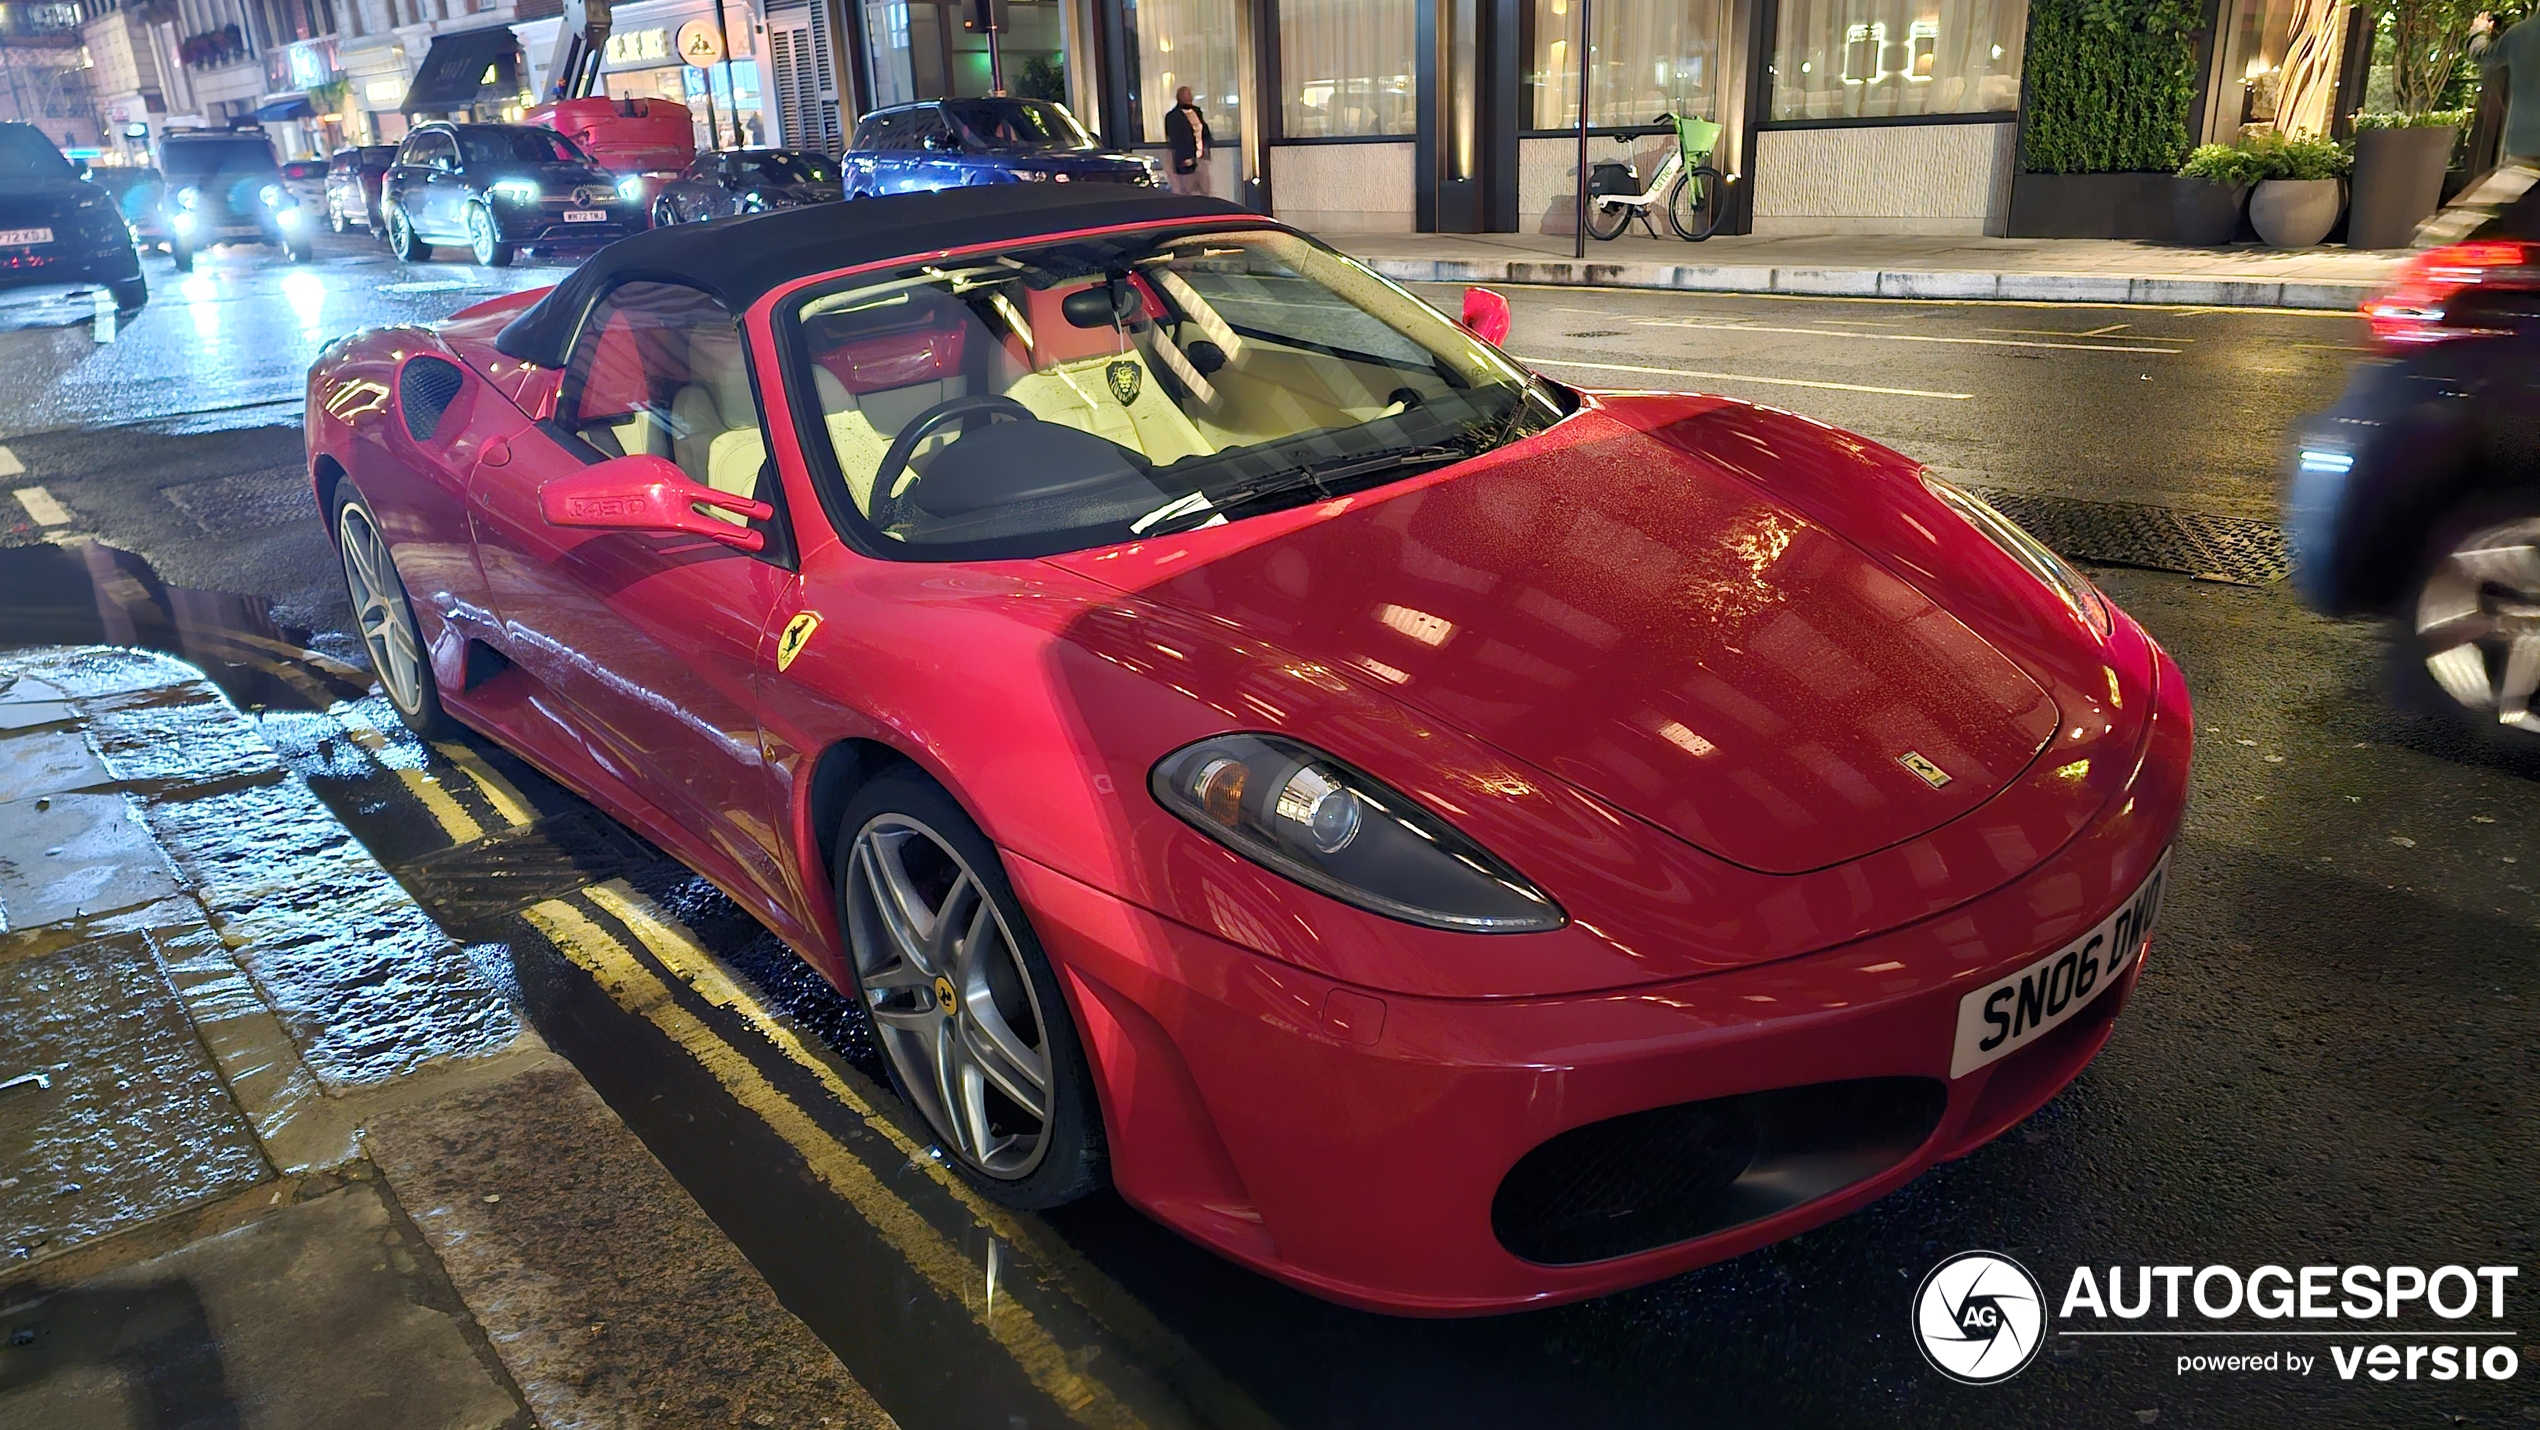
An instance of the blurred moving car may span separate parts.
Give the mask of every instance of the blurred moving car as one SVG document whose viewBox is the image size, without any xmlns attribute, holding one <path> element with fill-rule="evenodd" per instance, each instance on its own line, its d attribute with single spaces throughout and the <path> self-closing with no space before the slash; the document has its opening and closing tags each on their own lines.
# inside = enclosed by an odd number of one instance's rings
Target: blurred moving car
<svg viewBox="0 0 2540 1430">
<path fill-rule="evenodd" d="M 2417 250 L 2361 308 L 2376 352 L 2356 366 L 2335 407 L 2295 424 L 2290 441 L 2287 522 L 2296 585 L 2306 602 L 2329 615 L 2383 617 L 2393 628 L 2393 676 L 2402 696 L 2486 740 L 2540 745 L 2540 404 L 2540 168 L 2512 163 L 2496 171 L 2419 230 Z"/>
<path fill-rule="evenodd" d="M 700 153 L 678 178 L 664 186 L 652 204 L 652 222 L 656 227 L 839 200 L 843 197 L 838 164 L 823 154 L 794 150 L 758 148 Z"/>
<path fill-rule="evenodd" d="M 331 229 L 339 234 L 356 225 L 378 233 L 380 226 L 379 201 L 383 179 L 395 160 L 396 145 L 368 145 L 338 149 L 329 161 L 324 189 L 324 203 Z"/>
<path fill-rule="evenodd" d="M 168 237 L 160 211 L 164 178 L 155 166 L 95 165 L 88 170 L 87 178 L 114 196 L 122 216 L 132 231 L 137 245 L 145 250 L 166 242 Z"/>
<path fill-rule="evenodd" d="M 384 180 L 381 207 L 391 249 L 402 262 L 428 262 L 436 245 L 462 245 L 477 263 L 499 267 L 512 263 L 520 247 L 552 249 L 603 245 L 645 227 L 641 202 L 622 194 L 617 180 L 573 140 L 544 126 L 430 123 L 408 134 Z"/>
<path fill-rule="evenodd" d="M 847 197 L 862 198 L 885 194 L 1014 182 L 1094 182 L 1162 187 L 1161 165 L 1141 157 L 1103 149 L 1064 106 L 1039 99 L 984 98 L 935 100 L 878 110 L 860 120 L 852 145 L 840 162 Z"/>
<path fill-rule="evenodd" d="M 676 101 L 652 97 L 611 98 L 604 95 L 588 95 L 537 106 L 525 113 L 524 122 L 550 127 L 572 139 L 617 179 L 621 194 L 642 206 L 640 212 L 650 217 L 653 201 L 663 186 L 680 177 L 696 154 L 694 121 L 690 109 Z"/>
<path fill-rule="evenodd" d="M 0 123 L 0 287 L 13 288 L 82 283 L 104 283 L 119 309 L 138 309 L 147 299 L 148 291 L 131 234 L 110 191 L 91 183 L 35 126 L 14 122 Z"/>
<path fill-rule="evenodd" d="M 196 254 L 215 245 L 262 244 L 282 247 L 293 262 L 308 262 L 314 255 L 314 221 L 286 189 L 270 143 L 260 131 L 172 131 L 162 137 L 160 166 L 166 177 L 160 208 L 169 236 L 171 254 L 179 271 L 190 271 Z"/>
</svg>

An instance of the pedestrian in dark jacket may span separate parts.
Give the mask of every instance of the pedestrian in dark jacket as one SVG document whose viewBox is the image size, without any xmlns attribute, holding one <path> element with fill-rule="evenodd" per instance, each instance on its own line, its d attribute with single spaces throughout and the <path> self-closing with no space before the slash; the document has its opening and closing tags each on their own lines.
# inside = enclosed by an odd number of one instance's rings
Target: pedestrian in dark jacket
<svg viewBox="0 0 2540 1430">
<path fill-rule="evenodd" d="M 1208 153 L 1214 141 L 1204 116 L 1195 103 L 1191 88 L 1184 86 L 1177 89 L 1175 106 L 1166 116 L 1164 125 L 1171 155 L 1169 187 L 1174 194 L 1204 196 L 1211 194 Z"/>
</svg>

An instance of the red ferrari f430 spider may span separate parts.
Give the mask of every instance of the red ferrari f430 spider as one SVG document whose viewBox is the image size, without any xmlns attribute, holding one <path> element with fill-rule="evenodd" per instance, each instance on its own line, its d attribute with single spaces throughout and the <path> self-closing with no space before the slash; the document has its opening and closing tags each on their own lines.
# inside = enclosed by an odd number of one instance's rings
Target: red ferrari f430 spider
<svg viewBox="0 0 2540 1430">
<path fill-rule="evenodd" d="M 1841 1215 L 2020 1122 L 2093 1058 L 2140 974 L 2185 793 L 2192 717 L 2179 669 L 2085 578 L 1987 506 L 1888 449 L 1804 418 L 1715 396 L 1590 393 L 1543 380 L 1497 350 L 1507 308 L 1478 293 L 1460 324 L 1301 233 L 1213 200 L 1004 187 L 833 205 L 631 237 L 549 289 L 334 343 L 309 375 L 307 454 L 379 680 L 416 730 L 470 726 L 579 791 L 725 889 L 867 1010 L 898 1092 L 965 1176 L 1012 1206 L 1054 1206 L 1104 1184 L 1181 1234 L 1316 1295 L 1401 1314 L 1473 1314 L 1585 1298 L 1724 1258 Z"/>
</svg>

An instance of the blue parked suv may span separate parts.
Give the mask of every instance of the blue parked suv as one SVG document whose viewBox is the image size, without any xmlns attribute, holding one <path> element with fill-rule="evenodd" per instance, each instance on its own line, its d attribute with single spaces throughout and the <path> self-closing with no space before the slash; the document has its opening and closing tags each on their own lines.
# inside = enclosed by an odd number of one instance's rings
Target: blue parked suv
<svg viewBox="0 0 2540 1430">
<path fill-rule="evenodd" d="M 1159 166 L 1137 156 L 1104 150 L 1063 105 L 1029 98 L 939 99 L 873 111 L 859 122 L 853 144 L 840 161 L 847 198 L 987 184 L 1019 182 L 1100 182 L 1160 186 Z"/>
</svg>

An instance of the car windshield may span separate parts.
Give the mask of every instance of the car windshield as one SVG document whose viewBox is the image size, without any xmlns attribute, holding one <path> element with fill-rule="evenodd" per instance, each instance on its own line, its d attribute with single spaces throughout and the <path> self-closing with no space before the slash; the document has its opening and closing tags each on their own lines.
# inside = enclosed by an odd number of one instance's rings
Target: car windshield
<svg viewBox="0 0 2540 1430">
<path fill-rule="evenodd" d="M 1088 150 L 1096 147 L 1094 140 L 1064 107 L 1044 101 L 1010 100 L 969 100 L 944 103 L 943 110 L 982 145 L 994 148 L 1037 150 Z"/>
<path fill-rule="evenodd" d="M 781 152 L 766 152 L 735 155 L 741 179 L 750 182 L 784 185 L 833 185 L 839 182 L 836 167 L 821 155 Z"/>
<path fill-rule="evenodd" d="M 564 135 L 535 127 L 467 127 L 457 130 L 465 162 L 475 164 L 531 163 L 536 164 L 592 164 L 590 157 Z"/>
<path fill-rule="evenodd" d="M 32 128 L 0 125 L 0 180 L 23 179 L 65 179 L 74 177 L 75 173 L 68 161 L 48 140 Z"/>
<path fill-rule="evenodd" d="M 259 136 L 243 136 L 230 138 L 190 139 L 165 143 L 163 150 L 163 167 L 173 179 L 196 180 L 215 173 L 236 175 L 271 174 L 278 169 L 269 142 Z"/>
<path fill-rule="evenodd" d="M 797 305 L 797 405 L 819 412 L 846 500 L 871 535 L 915 558 L 970 559 L 1046 555 L 1235 520 L 1392 481 L 1480 453 L 1560 420 L 1569 401 L 1430 308 L 1352 261 L 1294 235 L 1267 231 L 1149 233 L 1031 248 L 839 284 Z"/>
<path fill-rule="evenodd" d="M 364 146 L 359 150 L 359 161 L 365 167 L 386 168 L 393 165 L 398 146 L 390 145 Z"/>
</svg>

